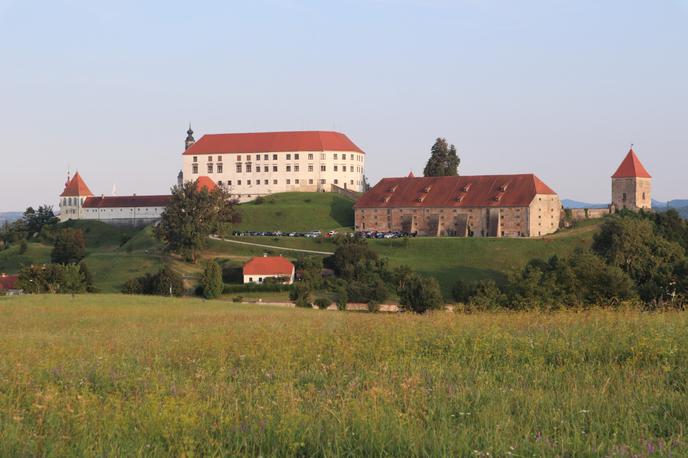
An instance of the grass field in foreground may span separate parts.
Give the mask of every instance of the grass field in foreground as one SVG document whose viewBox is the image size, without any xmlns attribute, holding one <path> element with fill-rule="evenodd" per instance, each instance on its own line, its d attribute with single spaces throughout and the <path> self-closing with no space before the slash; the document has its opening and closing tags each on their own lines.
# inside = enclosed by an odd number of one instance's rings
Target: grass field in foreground
<svg viewBox="0 0 688 458">
<path fill-rule="evenodd" d="M 0 456 L 72 455 L 147 456 L 327 455 L 398 456 L 630 456 L 640 455 L 685 456 L 688 452 L 688 348 L 688 313 L 655 313 L 593 311 L 581 313 L 503 313 L 464 315 L 442 312 L 425 316 L 375 314 L 275 308 L 193 300 L 98 295 L 23 297 L 0 300 Z"/>
</svg>

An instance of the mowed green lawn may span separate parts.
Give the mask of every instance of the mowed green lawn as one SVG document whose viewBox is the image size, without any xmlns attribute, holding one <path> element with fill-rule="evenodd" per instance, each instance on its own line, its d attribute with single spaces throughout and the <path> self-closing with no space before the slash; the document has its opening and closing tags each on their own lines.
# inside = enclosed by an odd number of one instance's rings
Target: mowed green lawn
<svg viewBox="0 0 688 458">
<path fill-rule="evenodd" d="M 334 193 L 300 193 L 294 192 L 275 194 L 264 198 L 263 203 L 250 202 L 239 206 L 239 210 L 242 216 L 242 223 L 232 228 L 236 230 L 265 231 L 304 231 L 319 230 L 326 231 L 346 227 L 353 227 L 354 223 L 353 200 Z"/>
<path fill-rule="evenodd" d="M 99 295 L 4 298 L 0 302 L 0 456 L 193 456 L 437 456 L 646 456 L 651 449 L 663 456 L 688 455 L 688 348 L 688 312 L 654 313 L 595 311 L 576 313 L 502 313 L 463 315 L 444 311 L 425 316 L 306 310 L 181 299 Z"/>
</svg>

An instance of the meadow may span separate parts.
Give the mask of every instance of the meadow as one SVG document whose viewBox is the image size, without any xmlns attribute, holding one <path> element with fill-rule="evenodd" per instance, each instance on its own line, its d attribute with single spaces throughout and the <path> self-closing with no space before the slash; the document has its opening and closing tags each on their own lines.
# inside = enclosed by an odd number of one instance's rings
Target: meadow
<svg viewBox="0 0 688 458">
<path fill-rule="evenodd" d="M 424 316 L 323 311 L 233 304 L 229 302 L 108 295 L 83 296 L 30 296 L 0 299 L 0 456 L 141 456 L 332 456 L 336 455 L 391 456 L 683 456 L 688 455 L 688 348 L 688 312 L 652 313 L 601 310 L 551 313 L 435 313 Z"/>
</svg>

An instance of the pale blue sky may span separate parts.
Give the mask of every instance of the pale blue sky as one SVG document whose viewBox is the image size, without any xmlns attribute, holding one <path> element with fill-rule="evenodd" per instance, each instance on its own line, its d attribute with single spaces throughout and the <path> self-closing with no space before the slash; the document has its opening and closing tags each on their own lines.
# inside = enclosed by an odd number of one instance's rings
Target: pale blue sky
<svg viewBox="0 0 688 458">
<path fill-rule="evenodd" d="M 0 211 L 24 209 L 29 204 L 56 203 L 68 166 L 80 171 L 95 194 L 109 193 L 115 183 L 119 194 L 166 193 L 179 172 L 187 122 L 191 121 L 198 138 L 204 133 L 310 129 L 341 130 L 368 153 L 367 174 L 373 184 L 381 177 L 420 173 L 435 137 L 444 136 L 458 147 L 462 161 L 461 174 L 535 172 L 563 197 L 600 202 L 609 201 L 610 176 L 632 143 L 654 179 L 654 198 L 688 198 L 686 183 L 688 114 L 688 0 L 377 0 L 301 1 L 297 0 L 193 1 L 0 0 L 0 136 L 2 143 L 0 169 Z"/>
</svg>

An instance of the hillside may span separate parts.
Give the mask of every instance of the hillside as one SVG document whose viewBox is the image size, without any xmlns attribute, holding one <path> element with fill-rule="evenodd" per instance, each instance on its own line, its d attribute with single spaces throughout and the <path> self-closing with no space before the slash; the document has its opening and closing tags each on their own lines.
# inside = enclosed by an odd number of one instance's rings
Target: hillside
<svg viewBox="0 0 688 458">
<path fill-rule="evenodd" d="M 552 235 L 538 239 L 476 238 L 415 238 L 405 241 L 400 239 L 374 240 L 368 242 L 381 255 L 389 259 L 392 266 L 405 264 L 422 274 L 435 277 L 439 280 L 446 298 L 450 296 L 452 286 L 458 278 L 469 280 L 493 279 L 499 282 L 504 281 L 510 272 L 520 269 L 530 260 L 534 258 L 546 259 L 554 255 L 567 255 L 578 247 L 585 248 L 591 245 L 593 235 L 601 224 L 601 220 L 588 220 L 571 229 L 564 230 Z M 328 252 L 332 252 L 337 248 L 331 239 L 315 239 L 284 237 L 230 237 L 234 240 L 278 247 Z M 221 241 L 210 241 L 206 256 L 220 258 L 229 256 L 244 258 L 260 255 L 266 252 L 295 258 L 304 254 L 292 251 L 272 250 L 268 248 L 234 244 Z"/>
<path fill-rule="evenodd" d="M 4 224 L 6 222 L 11 222 L 21 218 L 23 214 L 22 212 L 0 212 L 0 225 Z"/>
<path fill-rule="evenodd" d="M 284 232 L 318 230 L 325 231 L 340 228 L 350 227 L 354 226 L 353 200 L 333 193 L 279 193 L 265 198 L 260 201 L 242 204 L 238 207 L 242 216 L 242 223 L 234 227 L 235 230 L 260 231 L 280 231 Z"/>
<path fill-rule="evenodd" d="M 588 220 L 574 227 L 540 239 L 430 238 L 371 240 L 370 244 L 380 255 L 388 258 L 392 265 L 408 265 L 422 274 L 435 277 L 439 280 L 445 295 L 449 299 L 452 286 L 458 278 L 469 280 L 493 279 L 499 282 L 504 281 L 509 273 L 521 268 L 532 258 L 546 259 L 554 255 L 566 255 L 578 247 L 589 247 L 600 220 Z M 117 292 L 127 280 L 158 269 L 167 262 L 192 283 L 200 273 L 202 262 L 193 265 L 180 262 L 164 254 L 161 243 L 154 238 L 151 226 L 141 229 L 121 228 L 94 221 L 61 223 L 60 227 L 78 227 L 85 231 L 87 242 L 87 256 L 84 261 L 92 272 L 97 287 L 103 292 Z M 343 226 L 351 209 L 351 201 L 332 194 L 284 194 L 275 196 L 275 203 L 247 204 L 240 206 L 245 219 L 242 228 L 256 230 L 277 230 L 272 222 L 278 220 L 291 230 L 326 229 Z M 267 245 L 261 247 L 211 240 L 202 256 L 207 259 L 218 259 L 238 267 L 252 256 L 273 252 L 295 259 L 303 253 L 277 250 L 272 247 L 332 252 L 337 248 L 331 239 L 310 239 L 299 237 L 229 237 L 239 241 Z M 0 272 L 16 273 L 23 264 L 49 262 L 51 247 L 48 243 L 32 243 L 28 243 L 28 251 L 20 255 L 18 244 L 0 253 Z M 303 200 L 311 198 L 312 208 Z M 277 218 L 276 212 L 282 212 L 282 221 Z"/>
</svg>

